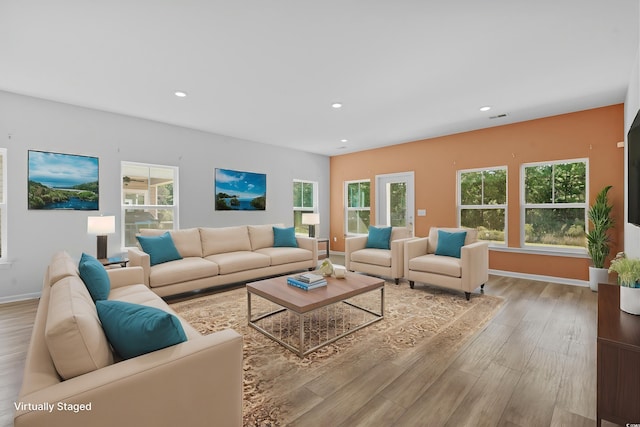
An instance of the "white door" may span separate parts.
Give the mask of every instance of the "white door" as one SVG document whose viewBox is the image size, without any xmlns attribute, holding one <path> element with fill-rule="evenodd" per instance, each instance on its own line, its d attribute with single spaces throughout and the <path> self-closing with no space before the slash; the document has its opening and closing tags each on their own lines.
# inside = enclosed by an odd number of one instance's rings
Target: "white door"
<svg viewBox="0 0 640 427">
<path fill-rule="evenodd" d="M 414 230 L 414 171 L 391 174 L 376 175 L 376 221 L 377 225 L 381 225 L 403 227 L 407 227 Z"/>
</svg>

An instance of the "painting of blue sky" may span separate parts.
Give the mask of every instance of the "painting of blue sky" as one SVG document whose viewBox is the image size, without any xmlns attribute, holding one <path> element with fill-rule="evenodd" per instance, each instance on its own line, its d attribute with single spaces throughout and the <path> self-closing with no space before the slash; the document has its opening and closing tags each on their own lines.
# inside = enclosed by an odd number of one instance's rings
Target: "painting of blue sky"
<svg viewBox="0 0 640 427">
<path fill-rule="evenodd" d="M 215 168 L 215 206 L 216 210 L 265 210 L 266 198 L 266 175 L 264 174 Z"/>
<path fill-rule="evenodd" d="M 29 178 L 29 209 L 60 209 L 83 210 L 97 210 L 99 194 L 98 184 L 99 176 L 99 161 L 97 157 L 92 157 L 76 155 L 37 151 L 30 150 L 28 154 Z"/>
</svg>

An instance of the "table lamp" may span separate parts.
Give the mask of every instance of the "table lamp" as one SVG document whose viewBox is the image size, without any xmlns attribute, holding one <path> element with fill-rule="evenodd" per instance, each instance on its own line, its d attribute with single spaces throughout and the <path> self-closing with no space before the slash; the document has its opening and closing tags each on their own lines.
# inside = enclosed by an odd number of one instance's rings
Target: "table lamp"
<svg viewBox="0 0 640 427">
<path fill-rule="evenodd" d="M 87 233 L 97 235 L 97 259 L 103 259 L 107 258 L 107 235 L 115 233 L 115 216 L 89 216 L 87 224 Z"/>
<path fill-rule="evenodd" d="M 302 216 L 302 224 L 304 225 L 308 225 L 309 235 L 309 237 L 316 237 L 315 234 L 315 226 L 319 224 L 320 222 L 318 213 L 303 213 Z"/>
</svg>

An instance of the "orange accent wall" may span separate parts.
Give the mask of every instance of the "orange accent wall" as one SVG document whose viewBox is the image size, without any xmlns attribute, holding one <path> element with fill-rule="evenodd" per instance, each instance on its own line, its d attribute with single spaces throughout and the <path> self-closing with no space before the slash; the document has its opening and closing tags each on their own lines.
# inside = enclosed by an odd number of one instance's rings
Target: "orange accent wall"
<svg viewBox="0 0 640 427">
<path fill-rule="evenodd" d="M 613 185 L 609 197 L 614 206 L 613 213 L 617 224 L 613 237 L 612 255 L 624 249 L 624 149 L 617 147 L 617 143 L 624 140 L 624 105 L 610 106 L 474 131 L 412 142 L 332 157 L 330 161 L 331 250 L 344 251 L 344 181 L 364 179 L 371 179 L 371 223 L 375 225 L 375 175 L 414 171 L 415 179 L 415 208 L 427 210 L 427 215 L 421 218 L 414 214 L 416 236 L 427 236 L 430 226 L 457 226 L 456 194 L 457 170 L 499 166 L 508 166 L 508 247 L 520 248 L 520 166 L 524 163 L 583 158 L 589 158 L 589 194 L 591 203 L 599 190 L 606 185 Z M 588 280 L 588 258 L 580 258 L 508 252 L 490 251 L 490 269 L 584 280 Z"/>
</svg>

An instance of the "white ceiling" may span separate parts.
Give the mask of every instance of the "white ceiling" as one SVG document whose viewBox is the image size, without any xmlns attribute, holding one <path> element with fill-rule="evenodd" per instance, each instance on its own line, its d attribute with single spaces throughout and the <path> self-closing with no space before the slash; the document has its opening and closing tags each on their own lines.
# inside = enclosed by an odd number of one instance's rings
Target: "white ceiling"
<svg viewBox="0 0 640 427">
<path fill-rule="evenodd" d="M 0 90 L 39 97 L 327 155 L 339 154 L 624 102 L 632 67 L 638 53 L 638 0 L 226 0 L 57 0 L 0 0 Z M 176 98 L 175 90 L 187 91 L 188 98 Z M 330 107 L 337 100 L 345 105 L 339 110 Z M 489 112 L 479 112 L 482 105 L 494 106 Z M 506 117 L 492 120 L 488 117 L 505 113 Z"/>
</svg>

